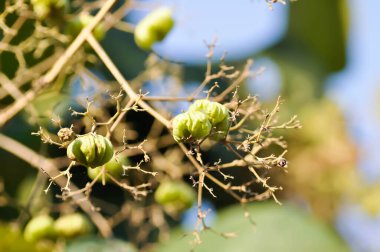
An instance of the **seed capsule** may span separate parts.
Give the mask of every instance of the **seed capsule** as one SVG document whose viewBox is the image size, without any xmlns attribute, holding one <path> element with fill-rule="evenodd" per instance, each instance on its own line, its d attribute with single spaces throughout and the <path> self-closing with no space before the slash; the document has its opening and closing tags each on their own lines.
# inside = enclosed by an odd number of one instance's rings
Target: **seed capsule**
<svg viewBox="0 0 380 252">
<path fill-rule="evenodd" d="M 226 138 L 230 124 L 228 110 L 225 106 L 217 102 L 213 102 L 205 99 L 195 101 L 189 108 L 189 111 L 196 111 L 201 112 L 205 114 L 212 125 L 213 128 L 209 138 L 213 140 L 219 141 Z"/>
<path fill-rule="evenodd" d="M 112 158 L 114 154 L 114 150 L 111 142 L 106 138 L 102 136 L 95 133 L 91 133 L 84 135 L 77 138 L 71 142 L 67 149 L 67 156 L 71 159 L 83 165 L 91 168 L 101 166 L 105 164 Z"/>
<path fill-rule="evenodd" d="M 211 124 L 206 115 L 200 112 L 194 111 L 178 114 L 173 120 L 172 124 L 173 128 L 173 137 L 177 142 L 181 142 L 193 140 L 199 140 L 209 135 L 211 130 Z"/>
<path fill-rule="evenodd" d="M 206 114 L 212 125 L 214 126 L 219 123 L 228 118 L 228 109 L 224 106 L 221 104 L 217 102 L 213 102 L 205 99 L 200 99 L 202 100 L 197 100 L 189 107 L 189 111 L 197 111 Z"/>
<path fill-rule="evenodd" d="M 172 13 L 170 9 L 165 7 L 162 7 L 150 13 L 142 20 L 136 25 L 134 36 L 136 44 L 141 48 L 145 50 L 150 50 L 152 46 L 155 42 L 162 41 L 166 36 L 172 28 L 174 24 L 174 21 L 172 17 Z"/>
</svg>

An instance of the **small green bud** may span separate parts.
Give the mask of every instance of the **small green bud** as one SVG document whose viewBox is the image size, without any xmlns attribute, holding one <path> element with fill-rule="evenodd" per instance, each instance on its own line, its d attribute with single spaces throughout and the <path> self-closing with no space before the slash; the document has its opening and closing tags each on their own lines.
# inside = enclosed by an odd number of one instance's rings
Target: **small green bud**
<svg viewBox="0 0 380 252">
<path fill-rule="evenodd" d="M 212 126 L 206 115 L 200 112 L 194 111 L 178 114 L 173 120 L 172 124 L 173 128 L 173 135 L 174 139 L 178 142 L 193 140 L 199 140 L 209 135 Z"/>
<path fill-rule="evenodd" d="M 70 143 L 67 149 L 67 156 L 71 159 L 85 166 L 90 167 L 96 167 L 101 166 L 105 164 L 113 157 L 114 153 L 113 145 L 107 138 L 102 136 L 95 133 L 90 133 L 79 137 Z"/>
<path fill-rule="evenodd" d="M 145 50 L 150 50 L 154 43 L 163 40 L 173 27 L 174 23 L 171 10 L 165 7 L 160 7 L 162 8 L 157 9 L 150 13 L 142 20 L 137 24 L 134 35 L 136 44 L 141 48 Z"/>
<path fill-rule="evenodd" d="M 168 212 L 177 213 L 181 212 L 191 207 L 195 199 L 195 193 L 193 189 L 187 184 L 181 181 L 172 181 L 166 180 L 161 183 L 155 192 L 154 197 L 157 203 L 163 206 Z"/>
<path fill-rule="evenodd" d="M 228 109 L 224 106 L 221 104 L 217 102 L 213 102 L 206 99 L 200 99 L 202 100 L 197 100 L 189 107 L 189 111 L 196 111 L 205 113 L 212 124 L 214 126 L 219 123 L 223 121 L 227 117 L 228 119 Z"/>
<path fill-rule="evenodd" d="M 46 239 L 54 237 L 54 225 L 53 227 L 54 222 L 52 218 L 50 216 L 46 215 L 42 215 L 33 218 L 29 221 L 25 227 L 24 232 L 24 236 L 25 240 L 30 242 L 34 242 L 41 239 Z"/>
<path fill-rule="evenodd" d="M 121 178 L 124 171 L 122 165 L 128 165 L 129 161 L 127 157 L 120 157 L 120 159 L 116 159 L 114 156 L 110 161 L 105 164 L 105 170 L 112 176 L 116 179 L 120 179 Z M 96 178 L 101 171 L 102 167 L 101 165 L 100 167 L 92 168 L 88 167 L 88 170 L 87 170 L 89 178 L 93 179 L 92 180 Z M 106 175 L 105 176 L 105 181 L 110 183 L 111 179 Z M 102 176 L 100 176 L 97 181 L 98 182 L 102 182 Z"/>
<path fill-rule="evenodd" d="M 78 236 L 84 235 L 88 234 L 92 232 L 92 225 L 89 221 L 83 214 L 75 213 L 74 214 L 70 214 L 68 215 L 62 216 L 56 220 L 54 224 L 54 228 L 56 233 L 59 237 L 70 238 L 75 238 Z"/>
</svg>

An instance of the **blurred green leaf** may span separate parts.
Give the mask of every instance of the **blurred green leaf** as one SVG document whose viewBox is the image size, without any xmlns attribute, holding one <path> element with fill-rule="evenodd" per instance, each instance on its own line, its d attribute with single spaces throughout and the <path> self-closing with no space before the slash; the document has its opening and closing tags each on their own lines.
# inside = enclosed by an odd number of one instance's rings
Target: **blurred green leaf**
<svg viewBox="0 0 380 252">
<path fill-rule="evenodd" d="M 93 252 L 137 252 L 137 250 L 132 244 L 116 239 L 101 239 L 97 237 L 87 237 L 83 238 L 77 239 L 68 244 L 64 251 L 67 252 L 90 251 Z"/>
<path fill-rule="evenodd" d="M 2 224 L 0 224 L 0 251 L 13 252 L 19 252 L 23 251 L 34 252 L 44 252 L 51 251 L 51 247 L 47 246 L 37 246 L 36 244 L 30 243 L 24 240 L 22 236 L 18 230 Z"/>
<path fill-rule="evenodd" d="M 280 206 L 270 203 L 256 203 L 247 207 L 257 225 L 254 227 L 250 224 L 248 220 L 243 217 L 243 209 L 239 206 L 231 207 L 223 211 L 218 215 L 218 219 L 212 228 L 219 232 L 236 232 L 238 237 L 226 239 L 211 232 L 204 232 L 201 236 L 203 243 L 194 250 L 198 252 L 207 251 L 229 252 L 233 251 L 246 252 L 256 251 L 275 252 L 284 252 L 305 251 L 309 252 L 332 251 L 337 252 L 344 251 L 348 251 L 347 247 L 331 228 L 311 216 L 292 206 L 288 205 Z M 183 231 L 177 230 L 172 234 L 171 240 L 159 248 L 154 252 L 189 251 L 192 245 L 188 242 L 195 237 L 190 234 L 183 239 Z"/>
<path fill-rule="evenodd" d="M 311 52 L 312 55 L 321 61 L 328 71 L 336 71 L 341 69 L 345 66 L 346 58 L 345 52 L 346 50 L 346 42 L 345 40 L 346 26 L 345 22 L 347 18 L 346 13 L 347 5 L 346 0 L 333 1 L 329 0 L 320 0 L 316 1 L 302 0 L 291 5 L 291 10 L 289 14 L 289 29 L 286 41 L 290 44 L 304 49 Z"/>
</svg>

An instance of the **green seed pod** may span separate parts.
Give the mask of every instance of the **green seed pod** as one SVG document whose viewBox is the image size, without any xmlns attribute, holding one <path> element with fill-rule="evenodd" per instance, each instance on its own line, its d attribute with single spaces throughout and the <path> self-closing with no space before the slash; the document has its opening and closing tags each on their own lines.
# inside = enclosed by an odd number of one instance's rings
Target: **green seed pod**
<svg viewBox="0 0 380 252">
<path fill-rule="evenodd" d="M 194 111 L 195 112 L 188 112 L 191 120 L 190 119 L 190 124 L 188 125 L 188 129 L 191 134 L 192 137 L 196 139 L 201 139 L 205 137 L 210 133 L 212 125 L 211 124 L 207 117 L 203 113 Z"/>
<path fill-rule="evenodd" d="M 102 136 L 95 133 L 90 133 L 79 137 L 70 143 L 67 149 L 67 156 L 71 159 L 85 166 L 90 167 L 96 167 L 101 166 L 107 163 L 114 155 L 114 151 L 112 143 L 106 138 Z"/>
<path fill-rule="evenodd" d="M 210 139 L 217 141 L 219 141 L 225 139 L 227 135 L 230 125 L 229 117 L 227 115 L 227 117 L 213 127 L 212 132 L 210 135 Z"/>
<path fill-rule="evenodd" d="M 69 5 L 67 0 L 31 0 L 31 3 L 33 7 L 33 10 L 36 15 L 38 19 L 43 20 L 50 18 L 53 19 L 61 18 L 67 10 Z"/>
<path fill-rule="evenodd" d="M 51 238 L 54 237 L 55 232 L 54 231 L 54 222 L 52 218 L 50 216 L 46 215 L 43 215 L 32 218 L 25 227 L 24 232 L 24 239 L 30 242 L 34 242 L 38 240 Z"/>
<path fill-rule="evenodd" d="M 138 23 L 135 29 L 134 35 L 136 44 L 141 48 L 145 50 L 150 50 L 152 46 L 155 42 L 162 41 L 170 31 L 174 25 L 174 21 L 172 15 L 171 9 L 164 7 L 160 7 L 162 8 L 157 9 L 150 13 L 142 20 Z"/>
<path fill-rule="evenodd" d="M 228 119 L 228 109 L 224 106 L 221 104 L 217 102 L 213 102 L 205 99 L 200 99 L 202 100 L 197 100 L 189 107 L 189 111 L 196 111 L 205 113 L 212 124 L 214 126 L 219 123 L 223 121 L 227 116 Z"/>
<path fill-rule="evenodd" d="M 192 111 L 193 112 L 188 112 L 177 115 L 173 120 L 172 124 L 173 128 L 173 136 L 176 141 L 179 142 L 195 140 L 199 140 L 209 135 L 212 126 L 206 115 L 200 112 Z"/>
<path fill-rule="evenodd" d="M 117 159 L 114 156 L 110 161 L 105 164 L 105 170 L 112 176 L 116 179 L 120 179 L 121 178 L 124 171 L 122 165 L 128 165 L 129 161 L 127 157 L 121 157 Z M 100 172 L 101 172 L 102 166 L 94 168 L 89 167 L 87 171 L 89 177 L 93 180 L 97 177 Z M 106 175 L 105 176 L 105 181 L 110 183 L 111 179 Z M 102 182 L 102 176 L 100 176 L 97 181 L 98 182 Z"/>
<path fill-rule="evenodd" d="M 190 118 L 188 113 L 183 113 L 179 114 L 174 118 L 172 122 L 173 130 L 173 136 L 176 141 L 179 142 L 183 141 L 189 138 L 191 134 L 190 133 L 187 125 L 189 124 Z"/>
<path fill-rule="evenodd" d="M 75 18 L 75 19 L 69 21 L 65 29 L 65 33 L 71 35 L 72 37 L 76 37 L 80 33 L 82 29 L 91 23 L 94 18 L 94 17 L 88 14 L 81 14 L 80 16 Z M 104 26 L 100 23 L 96 25 L 92 32 L 95 38 L 99 41 L 100 41 L 105 37 L 105 33 Z"/>
<path fill-rule="evenodd" d="M 83 214 L 75 213 L 74 214 L 70 214 L 68 215 L 62 216 L 55 221 L 54 225 L 54 229 L 57 235 L 57 236 L 67 238 L 75 238 L 78 236 L 85 235 L 91 233 L 93 228 L 91 223 L 89 221 Z"/>
<path fill-rule="evenodd" d="M 161 183 L 155 192 L 154 195 L 156 202 L 163 206 L 168 212 L 175 213 L 179 213 L 191 207 L 196 198 L 194 190 L 187 184 L 181 181 L 172 181 L 166 180 Z"/>
</svg>

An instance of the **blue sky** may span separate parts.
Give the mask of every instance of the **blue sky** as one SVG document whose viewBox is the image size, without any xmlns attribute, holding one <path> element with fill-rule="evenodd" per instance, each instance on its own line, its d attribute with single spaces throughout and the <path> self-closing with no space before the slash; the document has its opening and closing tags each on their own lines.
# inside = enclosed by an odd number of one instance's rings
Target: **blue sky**
<svg viewBox="0 0 380 252">
<path fill-rule="evenodd" d="M 163 0 L 159 1 L 150 1 L 153 6 L 167 6 L 173 9 L 175 24 L 174 28 L 162 42 L 155 45 L 154 50 L 160 55 L 173 61 L 182 62 L 189 64 L 204 64 L 207 51 L 204 41 L 211 42 L 216 36 L 218 40 L 215 56 L 217 61 L 224 52 L 228 52 L 228 59 L 232 60 L 245 58 L 249 55 L 259 52 L 269 47 L 274 44 L 282 38 L 286 31 L 287 23 L 287 15 L 288 9 L 281 5 L 276 5 L 273 11 L 269 10 L 268 6 L 264 0 L 249 0 L 239 1 L 239 4 L 231 4 L 231 0 L 214 0 L 200 1 L 178 0 Z M 146 12 L 140 11 L 136 11 L 128 17 L 135 22 L 142 18 Z"/>
<path fill-rule="evenodd" d="M 380 180 L 380 156 L 377 152 L 380 141 L 380 134 L 379 130 L 380 126 L 380 67 L 379 63 L 380 55 L 380 29 L 378 26 L 378 11 L 380 8 L 380 1 L 374 0 L 361 1 L 355 0 L 350 0 L 350 17 L 351 19 L 347 54 L 348 58 L 347 67 L 341 72 L 331 77 L 328 82 L 328 92 L 331 97 L 339 103 L 346 116 L 351 135 L 359 147 L 360 157 L 358 168 L 365 179 L 369 182 Z"/>
</svg>

